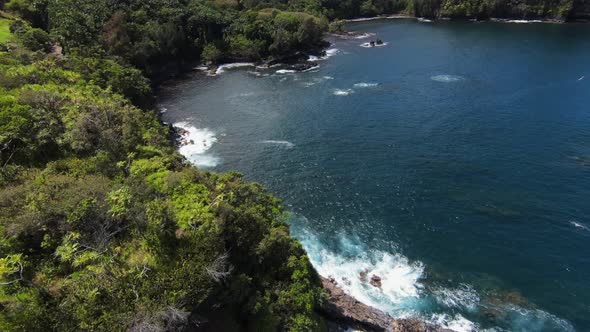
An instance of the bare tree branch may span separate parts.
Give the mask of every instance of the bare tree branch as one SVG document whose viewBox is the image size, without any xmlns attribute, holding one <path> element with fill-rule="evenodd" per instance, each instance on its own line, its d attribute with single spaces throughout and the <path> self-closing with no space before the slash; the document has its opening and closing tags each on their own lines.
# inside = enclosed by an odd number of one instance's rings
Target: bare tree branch
<svg viewBox="0 0 590 332">
<path fill-rule="evenodd" d="M 233 266 L 228 263 L 229 254 L 227 252 L 222 255 L 216 258 L 210 266 L 205 269 L 210 278 L 216 282 L 221 282 L 230 275 L 233 270 Z"/>
<path fill-rule="evenodd" d="M 23 267 L 21 263 L 20 262 L 16 262 L 16 263 L 18 266 L 18 270 L 14 271 L 19 273 L 19 278 L 8 282 L 0 283 L 0 286 L 4 286 L 13 284 L 24 280 L 23 273 Z"/>
</svg>

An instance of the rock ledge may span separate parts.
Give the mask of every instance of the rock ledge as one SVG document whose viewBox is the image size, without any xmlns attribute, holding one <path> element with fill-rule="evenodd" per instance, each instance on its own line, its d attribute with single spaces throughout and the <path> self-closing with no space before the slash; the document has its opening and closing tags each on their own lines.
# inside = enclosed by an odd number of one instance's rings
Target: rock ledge
<svg viewBox="0 0 590 332">
<path fill-rule="evenodd" d="M 331 331 L 341 331 L 348 327 L 352 327 L 364 331 L 381 331 L 404 332 L 450 332 L 452 331 L 428 323 L 418 319 L 394 319 L 388 314 L 377 309 L 362 303 L 345 293 L 337 284 L 335 280 L 321 277 L 322 283 L 328 294 L 328 302 L 322 309 L 321 314 L 334 324 L 328 329 Z"/>
</svg>

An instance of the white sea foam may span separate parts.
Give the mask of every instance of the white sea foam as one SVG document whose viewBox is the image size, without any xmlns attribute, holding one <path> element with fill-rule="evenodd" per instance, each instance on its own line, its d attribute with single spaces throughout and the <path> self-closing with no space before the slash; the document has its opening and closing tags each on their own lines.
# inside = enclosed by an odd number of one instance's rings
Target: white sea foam
<svg viewBox="0 0 590 332">
<path fill-rule="evenodd" d="M 330 76 L 322 76 L 324 77 L 314 78 L 310 81 L 302 83 L 303 86 L 307 88 L 313 86 L 317 84 L 323 83 L 327 80 L 331 80 L 334 78 Z"/>
<path fill-rule="evenodd" d="M 471 311 L 476 311 L 478 306 L 480 302 L 480 298 L 477 292 L 470 286 L 466 284 L 462 284 L 455 288 L 441 288 L 433 290 L 433 295 L 436 301 L 445 306 L 450 308 L 466 310 Z"/>
<path fill-rule="evenodd" d="M 395 14 L 393 15 L 385 15 L 372 17 L 349 19 L 345 20 L 348 22 L 359 22 L 376 20 L 387 19 L 400 19 L 411 18 L 411 16 L 400 14 Z"/>
<path fill-rule="evenodd" d="M 578 81 L 580 81 L 584 79 L 586 77 L 584 76 L 580 76 L 582 77 L 578 78 Z"/>
<path fill-rule="evenodd" d="M 334 280 L 343 291 L 363 303 L 389 313 L 396 318 L 418 317 L 438 326 L 459 332 L 483 331 L 478 325 L 464 316 L 470 313 L 477 315 L 480 308 L 491 305 L 481 299 L 476 290 L 471 285 L 461 284 L 454 288 L 435 288 L 430 292 L 422 285 L 421 280 L 425 272 L 422 262 L 411 262 L 404 255 L 369 248 L 360 239 L 342 234 L 328 247 L 313 233 L 306 227 L 307 219 L 297 216 L 291 223 L 292 234 L 301 242 L 307 253 L 311 262 L 320 275 Z M 510 331 L 540 331 L 544 330 L 574 332 L 573 326 L 565 320 L 539 309 L 525 308 L 508 303 L 497 303 L 492 306 L 506 316 Z M 428 310 L 431 299 L 449 310 L 421 313 L 423 309 Z M 381 280 L 381 288 L 371 285 L 370 281 L 372 276 L 379 276 Z M 505 331 L 501 328 L 491 328 L 484 331 Z"/>
<path fill-rule="evenodd" d="M 338 96 L 347 96 L 355 92 L 351 89 L 336 89 L 333 91 L 333 95 Z"/>
<path fill-rule="evenodd" d="M 182 145 L 179 149 L 179 153 L 186 157 L 193 165 L 203 168 L 213 167 L 217 166 L 220 159 L 207 153 L 215 142 L 218 142 L 214 132 L 207 128 L 197 128 L 187 122 L 179 122 L 174 124 L 174 126 L 184 129 L 184 132 L 182 138 Z"/>
<path fill-rule="evenodd" d="M 284 146 L 287 148 L 292 148 L 296 145 L 291 142 L 282 140 L 265 140 L 260 143 L 266 144 L 279 145 Z"/>
<path fill-rule="evenodd" d="M 388 42 L 385 42 L 379 45 L 375 44 L 374 46 L 370 46 L 372 45 L 368 42 L 361 44 L 360 45 L 360 46 L 365 48 L 382 47 L 388 45 Z"/>
<path fill-rule="evenodd" d="M 572 220 L 571 222 L 570 220 L 570 224 L 575 227 L 578 228 L 585 230 L 589 230 L 589 228 L 585 225 Z"/>
<path fill-rule="evenodd" d="M 339 53 L 340 51 L 339 49 L 335 48 L 331 48 L 327 50 L 326 51 L 326 57 L 330 57 L 335 55 Z"/>
<path fill-rule="evenodd" d="M 270 75 L 267 73 L 263 73 L 255 71 L 248 71 L 248 74 L 255 75 L 253 76 L 260 77 L 266 77 Z"/>
<path fill-rule="evenodd" d="M 345 20 L 348 22 L 359 22 L 370 21 L 375 20 L 382 19 L 385 17 L 377 16 L 376 17 L 372 17 L 358 18 Z"/>
<path fill-rule="evenodd" d="M 375 36 L 375 33 L 363 33 L 361 34 L 353 35 L 352 38 L 357 39 L 365 39 L 370 37 Z"/>
<path fill-rule="evenodd" d="M 240 63 L 232 63 L 220 65 L 215 72 L 216 75 L 218 75 L 222 73 L 226 70 L 231 69 L 243 67 L 255 67 L 255 64 L 253 63 L 247 63 L 244 62 Z"/>
<path fill-rule="evenodd" d="M 554 331 L 573 332 L 575 329 L 570 322 L 540 309 L 528 309 L 513 305 L 503 308 L 510 313 L 511 318 L 511 330 L 516 331 Z"/>
<path fill-rule="evenodd" d="M 169 110 L 167 108 L 163 107 L 160 108 L 160 113 L 162 113 L 162 114 L 167 112 Z"/>
<path fill-rule="evenodd" d="M 353 33 L 341 34 L 334 34 L 333 36 L 343 39 L 348 39 L 346 40 L 355 39 L 365 39 L 377 35 L 374 33 L 357 33 L 351 32 Z"/>
<path fill-rule="evenodd" d="M 476 331 L 476 325 L 472 322 L 462 316 L 458 314 L 452 316 L 447 314 L 433 314 L 429 320 L 432 324 L 440 326 L 454 331 L 461 332 L 469 332 Z"/>
<path fill-rule="evenodd" d="M 543 21 L 541 20 L 507 20 L 504 22 L 511 23 L 525 24 L 530 23 L 543 23 Z"/>
<path fill-rule="evenodd" d="M 320 65 L 316 65 L 316 66 L 311 67 L 307 69 L 300 71 L 303 72 L 308 72 L 318 70 L 320 67 Z"/>
<path fill-rule="evenodd" d="M 208 70 L 208 67 L 203 65 L 195 67 L 192 69 L 200 71 L 204 71 Z"/>
<path fill-rule="evenodd" d="M 343 236 L 340 239 L 338 252 L 326 249 L 314 235 L 308 232 L 296 234 L 306 250 L 313 265 L 322 276 L 334 279 L 345 292 L 363 303 L 391 313 L 396 312 L 405 301 L 412 301 L 419 297 L 422 287 L 418 281 L 424 271 L 423 265 L 419 262 L 412 263 L 405 257 L 399 254 L 385 252 L 368 248 L 357 239 Z M 373 275 L 381 277 L 381 288 L 373 287 L 369 281 Z M 367 274 L 365 279 L 361 278 L 361 273 Z"/>
<path fill-rule="evenodd" d="M 461 76 L 455 75 L 437 75 L 435 76 L 431 76 L 431 80 L 438 81 L 436 82 L 449 83 L 456 82 L 464 80 L 465 79 Z"/>
<path fill-rule="evenodd" d="M 278 74 L 282 74 L 293 73 L 297 72 L 295 70 L 281 69 L 282 70 L 278 70 L 274 73 Z"/>
<path fill-rule="evenodd" d="M 379 83 L 370 83 L 360 82 L 362 83 L 357 83 L 353 85 L 356 88 L 366 88 L 375 87 L 379 85 Z"/>
<path fill-rule="evenodd" d="M 325 60 L 341 52 L 340 51 L 340 50 L 336 48 L 330 48 L 325 51 L 325 56 L 309 55 L 308 60 L 309 61 L 315 62 L 316 61 Z"/>
</svg>

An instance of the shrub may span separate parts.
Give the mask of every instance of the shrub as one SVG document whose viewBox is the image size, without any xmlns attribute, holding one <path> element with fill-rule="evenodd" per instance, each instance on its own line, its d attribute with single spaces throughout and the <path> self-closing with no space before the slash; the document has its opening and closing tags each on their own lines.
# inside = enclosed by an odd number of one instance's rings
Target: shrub
<svg viewBox="0 0 590 332">
<path fill-rule="evenodd" d="M 19 37 L 24 46 L 29 49 L 33 51 L 42 51 L 47 53 L 52 50 L 52 42 L 50 37 L 48 33 L 40 29 L 33 28 L 20 35 Z"/>
</svg>

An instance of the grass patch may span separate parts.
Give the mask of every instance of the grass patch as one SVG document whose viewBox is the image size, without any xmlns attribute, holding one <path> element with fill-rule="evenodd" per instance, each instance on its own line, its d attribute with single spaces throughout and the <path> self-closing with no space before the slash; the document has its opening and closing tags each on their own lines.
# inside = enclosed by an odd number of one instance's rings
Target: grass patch
<svg viewBox="0 0 590 332">
<path fill-rule="evenodd" d="M 9 28 L 11 20 L 3 18 L 0 17 L 0 43 L 4 43 L 11 39 L 12 38 L 12 34 L 10 32 Z"/>
</svg>

